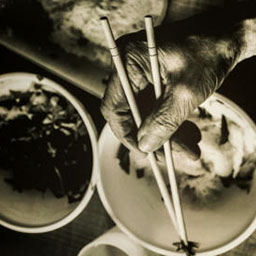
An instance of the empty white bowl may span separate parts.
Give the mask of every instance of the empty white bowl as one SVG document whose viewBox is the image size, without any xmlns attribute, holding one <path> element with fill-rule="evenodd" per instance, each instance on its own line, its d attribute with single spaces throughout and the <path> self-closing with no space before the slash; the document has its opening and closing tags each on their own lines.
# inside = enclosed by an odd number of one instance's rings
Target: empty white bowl
<svg viewBox="0 0 256 256">
<path fill-rule="evenodd" d="M 115 227 L 111 229 L 81 249 L 78 255 L 79 256 L 116 256 L 158 256 L 152 252 L 147 250 L 136 243 L 124 234 L 120 229 L 115 226 Z"/>
</svg>

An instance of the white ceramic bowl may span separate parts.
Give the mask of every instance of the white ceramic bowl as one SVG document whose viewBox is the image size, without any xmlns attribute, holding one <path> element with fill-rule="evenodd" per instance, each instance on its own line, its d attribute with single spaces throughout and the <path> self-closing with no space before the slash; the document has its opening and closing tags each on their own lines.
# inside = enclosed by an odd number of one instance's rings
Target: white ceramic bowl
<svg viewBox="0 0 256 256">
<path fill-rule="evenodd" d="M 105 207 L 110 215 L 119 227 L 123 231 L 140 244 L 153 251 L 165 255 L 186 255 L 177 251 L 173 244 L 179 240 L 167 213 L 156 185 L 149 184 L 145 179 L 137 179 L 136 174 L 131 174 L 127 175 L 120 167 L 116 155 L 120 143 L 113 134 L 109 126 L 105 126 L 100 137 L 99 144 L 101 171 L 98 186 L 99 193 Z M 218 255 L 232 249 L 241 243 L 253 233 L 256 227 L 256 179 L 254 174 L 252 187 L 249 194 L 234 186 L 229 188 L 224 189 L 223 194 L 215 205 L 203 208 L 194 207 L 191 202 L 183 202 L 184 213 L 188 234 L 189 240 L 201 243 L 196 255 L 205 256 L 209 256 Z M 221 95 L 216 94 L 211 97 L 217 101 L 230 111 L 234 113 L 240 121 L 245 133 L 251 133 L 255 135 L 256 129 L 253 122 L 239 107 L 229 100 Z"/>
<path fill-rule="evenodd" d="M 136 256 L 158 256 L 152 252 L 147 250 L 136 243 L 123 233 L 119 228 L 115 226 L 99 237 L 93 241 L 82 248 L 77 256 Z"/>
<path fill-rule="evenodd" d="M 2 171 L 0 173 L 0 224 L 6 227 L 17 231 L 29 233 L 38 233 L 51 231 L 61 227 L 76 218 L 85 208 L 93 194 L 96 184 L 98 169 L 98 157 L 97 134 L 94 124 L 89 115 L 79 101 L 60 85 L 48 79 L 33 74 L 23 73 L 11 73 L 0 76 L 0 95 L 8 94 L 10 89 L 15 90 L 26 91 L 32 83 L 41 84 L 44 89 L 55 92 L 63 96 L 76 109 L 82 120 L 88 132 L 90 138 L 92 153 L 92 171 L 89 185 L 80 201 L 72 203 L 68 203 L 67 197 L 61 198 L 56 198 L 49 190 L 44 193 L 36 190 L 23 190 L 21 194 L 13 190 L 11 186 L 4 181 L 4 175 Z"/>
</svg>

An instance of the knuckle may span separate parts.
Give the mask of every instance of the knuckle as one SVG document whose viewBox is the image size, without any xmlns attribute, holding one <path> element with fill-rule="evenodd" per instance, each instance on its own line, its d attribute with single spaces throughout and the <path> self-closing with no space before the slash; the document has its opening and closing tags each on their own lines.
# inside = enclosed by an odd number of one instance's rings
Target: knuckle
<svg viewBox="0 0 256 256">
<path fill-rule="evenodd" d="M 110 115 L 112 111 L 109 105 L 103 100 L 101 103 L 100 108 L 100 110 L 105 119 L 108 120 Z"/>
<path fill-rule="evenodd" d="M 175 87 L 173 91 L 174 97 L 175 98 L 179 99 L 179 101 L 189 101 L 194 97 L 194 93 L 193 89 L 189 86 L 185 84 L 179 84 L 176 86 Z"/>
<path fill-rule="evenodd" d="M 153 123 L 154 129 L 155 129 L 159 132 L 157 133 L 165 134 L 169 134 L 175 131 L 177 128 L 179 124 L 177 121 L 177 118 L 169 111 L 160 111 L 154 119 Z"/>
<path fill-rule="evenodd" d="M 194 109 L 203 101 L 202 98 L 204 98 L 203 94 L 204 94 L 199 87 L 197 88 L 193 88 L 193 86 L 190 86 L 186 84 L 179 84 L 179 85 L 175 87 L 173 94 L 173 108 L 175 109 L 175 113 L 177 113 L 177 118 L 178 116 L 180 120 L 178 120 L 179 123 L 183 122 Z"/>
</svg>

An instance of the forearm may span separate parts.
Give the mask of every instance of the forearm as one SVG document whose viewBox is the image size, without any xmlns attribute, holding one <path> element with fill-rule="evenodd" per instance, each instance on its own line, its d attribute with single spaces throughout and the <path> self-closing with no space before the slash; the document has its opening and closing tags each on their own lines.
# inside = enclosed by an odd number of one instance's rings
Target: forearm
<svg viewBox="0 0 256 256">
<path fill-rule="evenodd" d="M 221 46 L 222 54 L 229 56 L 233 56 L 232 63 L 233 68 L 236 64 L 245 59 L 256 55 L 256 0 L 252 0 L 248 1 L 243 1 L 238 3 L 230 4 L 224 7 L 200 14 L 182 21 L 176 22 L 181 24 L 180 26 L 176 26 L 179 29 L 175 29 L 175 23 L 173 24 L 172 23 L 164 25 L 162 29 L 158 29 L 160 34 L 158 38 L 163 41 L 173 40 L 180 41 L 186 38 L 205 38 L 212 42 L 215 42 L 217 46 Z M 208 45 L 211 53 L 212 46 Z M 171 34 L 168 32 L 171 31 Z"/>
<path fill-rule="evenodd" d="M 243 1 L 237 4 L 235 4 L 231 7 L 229 12 L 227 12 L 227 18 L 231 17 L 230 18 L 230 22 L 234 24 L 235 24 L 235 26 L 239 27 L 239 30 L 237 34 L 238 40 L 242 41 L 241 53 L 237 61 L 237 63 L 253 56 L 256 55 L 256 1 L 254 0 L 251 0 L 247 1 Z"/>
</svg>

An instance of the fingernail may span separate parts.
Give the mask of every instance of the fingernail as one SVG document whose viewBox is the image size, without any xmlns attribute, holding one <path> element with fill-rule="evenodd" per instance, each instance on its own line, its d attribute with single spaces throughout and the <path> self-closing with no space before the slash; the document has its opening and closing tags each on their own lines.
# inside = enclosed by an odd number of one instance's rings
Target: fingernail
<svg viewBox="0 0 256 256">
<path fill-rule="evenodd" d="M 145 135 L 139 140 L 138 145 L 139 149 L 144 152 L 148 152 L 146 153 L 152 152 L 158 149 L 161 145 L 161 138 L 159 136 L 153 135 Z"/>
</svg>

